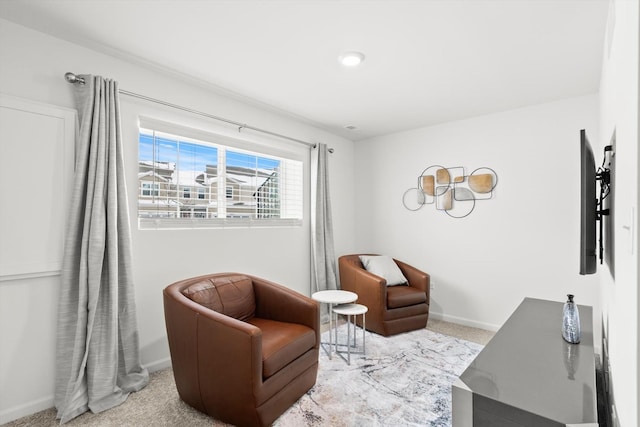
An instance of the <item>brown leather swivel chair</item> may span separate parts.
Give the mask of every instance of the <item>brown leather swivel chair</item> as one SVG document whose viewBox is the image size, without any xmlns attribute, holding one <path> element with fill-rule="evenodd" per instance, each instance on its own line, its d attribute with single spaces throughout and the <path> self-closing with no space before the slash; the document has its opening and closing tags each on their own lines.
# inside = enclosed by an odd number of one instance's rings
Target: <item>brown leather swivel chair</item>
<svg viewBox="0 0 640 427">
<path fill-rule="evenodd" d="M 368 306 L 368 311 L 366 315 L 366 329 L 384 336 L 392 335 L 426 327 L 429 314 L 430 292 L 430 275 L 398 260 L 394 260 L 407 280 L 409 285 L 387 286 L 384 278 L 374 275 L 365 269 L 360 259 L 360 254 L 342 256 L 338 259 L 341 289 L 354 292 L 358 295 L 358 303 Z"/>
<path fill-rule="evenodd" d="M 235 273 L 220 273 L 191 278 L 169 285 L 163 291 L 165 319 L 176 386 L 181 399 L 196 409 L 225 422 L 240 426 L 266 426 L 273 422 L 316 383 L 320 340 L 319 307 L 317 302 L 283 286 L 252 276 Z"/>
</svg>

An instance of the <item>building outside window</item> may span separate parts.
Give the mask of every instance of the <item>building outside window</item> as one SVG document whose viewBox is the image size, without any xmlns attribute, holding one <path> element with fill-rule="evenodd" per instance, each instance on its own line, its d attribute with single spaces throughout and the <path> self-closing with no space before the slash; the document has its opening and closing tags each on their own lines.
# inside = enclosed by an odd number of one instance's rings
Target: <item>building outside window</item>
<svg viewBox="0 0 640 427">
<path fill-rule="evenodd" d="M 301 224 L 303 196 L 302 189 L 302 162 L 232 147 L 220 142 L 228 142 L 229 138 L 218 141 L 214 134 L 210 140 L 201 140 L 141 127 L 139 137 L 139 182 L 138 215 L 140 228 L 158 228 L 207 227 L 228 226 L 230 219 L 236 227 L 256 221 L 271 220 L 266 225 Z"/>
</svg>

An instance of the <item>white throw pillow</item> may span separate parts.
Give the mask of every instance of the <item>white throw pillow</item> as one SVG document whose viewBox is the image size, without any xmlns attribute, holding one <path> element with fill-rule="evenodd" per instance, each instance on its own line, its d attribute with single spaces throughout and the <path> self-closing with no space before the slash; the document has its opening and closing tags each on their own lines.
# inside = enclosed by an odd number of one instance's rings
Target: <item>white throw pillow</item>
<svg viewBox="0 0 640 427">
<path fill-rule="evenodd" d="M 369 256 L 363 255 L 359 257 L 365 269 L 370 272 L 385 279 L 388 286 L 403 285 L 408 282 L 393 259 L 388 256 Z"/>
</svg>

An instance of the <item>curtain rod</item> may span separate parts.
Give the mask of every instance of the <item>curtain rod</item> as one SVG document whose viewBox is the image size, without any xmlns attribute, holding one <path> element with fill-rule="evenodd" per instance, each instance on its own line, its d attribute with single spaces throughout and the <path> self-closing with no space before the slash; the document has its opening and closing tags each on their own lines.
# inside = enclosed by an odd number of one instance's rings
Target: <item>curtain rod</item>
<svg viewBox="0 0 640 427">
<path fill-rule="evenodd" d="M 317 144 L 305 141 L 259 128 L 255 127 L 228 119 L 213 115 L 207 113 L 157 99 L 125 90 L 119 89 L 120 94 L 144 100 L 187 112 L 230 124 L 238 127 L 238 131 L 241 131 L 243 128 L 259 132 L 305 145 L 311 148 L 316 148 Z M 85 85 L 85 81 L 84 78 L 70 72 L 65 73 L 65 78 L 68 83 Z M 333 148 L 329 148 L 328 151 L 332 154 L 334 152 Z"/>
</svg>

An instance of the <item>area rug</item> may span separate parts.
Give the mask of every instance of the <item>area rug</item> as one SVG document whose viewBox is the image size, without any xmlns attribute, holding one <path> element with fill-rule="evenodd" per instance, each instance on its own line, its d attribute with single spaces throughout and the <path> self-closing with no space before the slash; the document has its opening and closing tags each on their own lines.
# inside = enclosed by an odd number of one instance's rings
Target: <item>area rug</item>
<svg viewBox="0 0 640 427">
<path fill-rule="evenodd" d="M 423 329 L 386 338 L 372 333 L 366 332 L 366 355 L 352 355 L 350 365 L 335 354 L 331 360 L 322 349 L 316 385 L 276 421 L 275 427 L 326 426 L 451 426 L 451 384 L 466 368 L 484 346 Z M 344 343 L 346 327 L 341 326 L 339 339 Z M 362 339 L 362 331 L 358 329 L 358 344 Z M 323 342 L 329 338 L 325 332 Z"/>
</svg>

